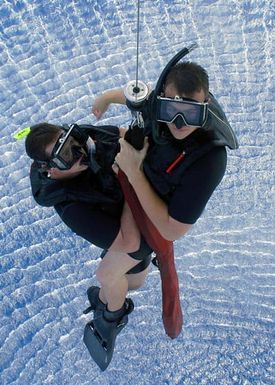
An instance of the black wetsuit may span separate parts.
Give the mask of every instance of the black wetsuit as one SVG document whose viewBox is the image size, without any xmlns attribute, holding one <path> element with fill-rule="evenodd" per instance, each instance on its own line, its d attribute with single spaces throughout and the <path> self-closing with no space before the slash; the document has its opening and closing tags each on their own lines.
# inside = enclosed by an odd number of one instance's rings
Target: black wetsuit
<svg viewBox="0 0 275 385">
<path fill-rule="evenodd" d="M 32 191 L 34 198 L 39 205 L 48 207 L 53 206 L 62 220 L 72 231 L 93 244 L 105 250 L 109 248 L 117 236 L 120 229 L 120 220 L 124 202 L 124 198 L 120 188 L 118 180 L 111 167 L 118 149 L 117 145 L 119 137 L 119 128 L 112 126 L 97 127 L 84 125 L 79 127 L 87 130 L 90 135 L 96 142 L 97 151 L 95 157 L 96 161 L 102 168 L 96 173 L 89 168 L 76 177 L 72 179 L 59 180 L 49 179 L 38 163 L 34 162 L 31 167 L 30 176 Z M 127 273 L 137 273 L 144 270 L 150 263 L 152 250 L 141 237 L 140 247 L 137 251 L 129 254 L 132 258 L 142 261 Z"/>
<path fill-rule="evenodd" d="M 64 223 L 75 233 L 100 248 L 107 250 L 114 241 L 117 236 L 120 229 L 120 221 L 124 200 L 122 199 L 118 201 L 110 203 L 95 203 L 80 201 L 66 201 L 58 203 L 54 207 Z M 142 261 L 132 269 L 127 273 L 137 273 L 143 271 L 150 263 L 152 250 L 141 236 L 140 248 L 135 252 L 129 253 L 127 254 L 133 258 Z M 74 188 L 79 187 L 80 190 L 85 190 L 85 187 L 89 189 L 92 181 L 95 177 L 90 170 L 83 172 L 81 175 L 71 180 Z M 102 253 L 102 258 L 106 253 Z"/>
<path fill-rule="evenodd" d="M 211 144 L 211 140 L 203 138 L 206 134 L 199 129 L 184 140 L 171 142 L 169 144 L 161 145 L 153 144 L 149 149 L 144 164 L 144 171 L 153 188 L 156 192 L 166 203 L 168 207 L 168 213 L 174 219 L 182 223 L 190 224 L 194 224 L 201 215 L 210 197 L 222 179 L 226 170 L 227 158 L 227 154 L 225 146 L 216 146 Z M 191 150 L 187 150 L 192 142 Z M 201 144 L 202 141 L 207 144 Z"/>
<path fill-rule="evenodd" d="M 219 126 L 215 120 L 205 129 L 198 129 L 182 141 L 172 139 L 164 145 L 154 143 L 149 132 L 150 146 L 144 164 L 144 171 L 152 186 L 160 197 L 167 203 L 169 216 L 182 223 L 193 224 L 199 218 L 214 190 L 220 182 L 225 172 L 227 156 L 225 146 L 232 148 L 237 148 L 237 142 L 231 145 L 230 139 L 236 140 L 230 129 Z M 118 127 L 109 126 L 105 131 L 115 132 L 108 151 L 104 151 L 104 144 L 99 152 L 103 157 L 99 163 L 105 163 L 104 154 L 107 154 L 107 172 L 100 176 L 96 175 L 90 170 L 85 171 L 79 176 L 73 179 L 64 181 L 49 180 L 45 173 L 39 172 L 34 162 L 31 172 L 32 193 L 37 202 L 43 206 L 54 206 L 64 223 L 71 228 L 74 232 L 100 248 L 108 249 L 115 239 L 120 229 L 120 221 L 124 200 L 115 176 L 111 168 L 117 150 L 118 132 Z M 128 255 L 142 261 L 130 273 L 136 273 L 142 271 L 150 262 L 151 249 L 142 238 L 139 251 Z M 167 171 L 181 153 L 185 153 L 183 157 L 168 173 Z M 100 144 L 101 139 L 106 140 L 108 134 L 104 136 L 89 135 Z M 106 179 L 112 183 L 106 186 L 101 182 Z M 211 126 L 218 129 L 212 130 Z M 94 131 L 99 127 L 93 127 Z M 214 112 L 218 114 L 218 109 Z M 150 123 L 146 126 L 150 128 Z M 221 119 L 223 119 L 221 110 Z"/>
<path fill-rule="evenodd" d="M 223 147 L 216 147 L 196 161 L 184 175 L 179 186 L 175 191 L 172 196 L 168 206 L 169 215 L 180 222 L 188 224 L 194 224 L 201 215 L 207 203 L 213 192 L 222 179 L 225 173 L 227 158 L 226 149 Z"/>
<path fill-rule="evenodd" d="M 238 146 L 237 139 L 222 109 L 214 95 L 210 94 L 209 111 L 207 121 L 203 128 L 199 128 L 182 140 L 176 140 L 171 134 L 165 123 L 158 123 L 158 139 L 152 135 L 152 122 L 154 111 L 153 103 L 154 97 L 153 91 L 142 111 L 145 127 L 145 134 L 149 139 L 149 148 L 143 165 L 145 174 L 158 195 L 166 202 L 170 216 L 181 223 L 194 224 L 201 215 L 210 197 L 222 179 L 226 170 L 227 156 L 226 147 L 237 150 Z"/>
<path fill-rule="evenodd" d="M 169 215 L 178 221 L 183 223 L 192 224 L 199 218 L 206 204 L 217 186 L 220 182 L 225 172 L 227 155 L 224 147 L 215 147 L 191 165 L 181 177 L 179 184 L 167 199 L 163 197 L 167 202 Z M 112 205 L 107 206 L 106 204 L 97 205 L 89 204 L 85 202 L 63 202 L 55 206 L 56 210 L 65 224 L 69 227 L 76 233 L 90 242 L 103 249 L 108 249 L 116 237 L 120 229 L 120 220 L 123 203 L 122 201 Z M 142 239 L 141 249 L 135 253 L 129 253 L 129 255 L 136 259 L 143 259 L 151 251 Z M 83 190 L 85 185 L 89 184 L 89 173 L 84 172 L 78 177 L 73 180 L 74 186 L 80 186 Z"/>
</svg>

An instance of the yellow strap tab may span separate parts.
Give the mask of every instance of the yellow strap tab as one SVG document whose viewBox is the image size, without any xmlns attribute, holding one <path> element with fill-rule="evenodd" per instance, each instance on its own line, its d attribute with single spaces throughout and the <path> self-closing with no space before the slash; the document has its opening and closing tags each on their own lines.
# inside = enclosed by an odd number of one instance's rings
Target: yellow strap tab
<svg viewBox="0 0 275 385">
<path fill-rule="evenodd" d="M 24 128 L 18 132 L 13 135 L 13 138 L 17 140 L 20 140 L 24 138 L 30 133 L 31 129 L 30 127 L 25 127 L 27 128 Z"/>
</svg>

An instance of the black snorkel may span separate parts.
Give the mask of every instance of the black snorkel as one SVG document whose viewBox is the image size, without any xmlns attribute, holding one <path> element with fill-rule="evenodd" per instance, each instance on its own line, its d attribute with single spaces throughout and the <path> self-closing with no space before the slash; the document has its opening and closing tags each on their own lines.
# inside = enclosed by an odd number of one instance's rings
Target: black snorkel
<svg viewBox="0 0 275 385">
<path fill-rule="evenodd" d="M 152 126 L 152 131 L 153 137 L 156 142 L 161 143 L 160 127 L 160 123 L 156 121 L 157 102 L 158 104 L 157 97 L 160 96 L 163 91 L 164 85 L 168 74 L 173 66 L 175 66 L 182 58 L 188 54 L 193 50 L 198 47 L 197 43 L 194 43 L 189 46 L 184 48 L 175 55 L 168 63 L 163 70 L 159 78 L 155 88 L 153 92 L 153 95 L 150 110 L 150 115 Z"/>
<path fill-rule="evenodd" d="M 149 103 L 148 98 L 150 92 L 148 86 L 143 82 L 139 80 L 138 82 L 135 80 L 128 82 L 124 89 L 124 93 L 126 98 L 126 105 L 131 111 L 134 118 L 124 138 L 138 150 L 142 149 L 144 140 L 144 122 L 142 112 L 146 103 Z M 156 142 L 161 143 L 160 124 L 156 119 L 157 104 L 158 102 L 157 97 L 161 95 L 168 74 L 172 67 L 177 64 L 180 60 L 194 49 L 198 47 L 197 43 L 194 43 L 189 46 L 184 48 L 175 55 L 168 63 L 163 70 L 157 82 L 152 98 L 150 100 L 149 113 L 153 137 Z"/>
</svg>

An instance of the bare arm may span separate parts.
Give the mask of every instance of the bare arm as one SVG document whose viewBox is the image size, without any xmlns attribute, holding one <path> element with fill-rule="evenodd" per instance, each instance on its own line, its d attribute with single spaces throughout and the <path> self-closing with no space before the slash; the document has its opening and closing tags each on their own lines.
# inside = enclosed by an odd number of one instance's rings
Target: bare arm
<svg viewBox="0 0 275 385">
<path fill-rule="evenodd" d="M 106 112 L 110 105 L 111 104 L 126 104 L 126 101 L 122 87 L 121 89 L 114 89 L 104 92 L 103 94 L 96 98 L 93 104 L 92 109 L 92 113 L 97 117 L 95 118 L 100 119 L 105 112 Z"/>
</svg>

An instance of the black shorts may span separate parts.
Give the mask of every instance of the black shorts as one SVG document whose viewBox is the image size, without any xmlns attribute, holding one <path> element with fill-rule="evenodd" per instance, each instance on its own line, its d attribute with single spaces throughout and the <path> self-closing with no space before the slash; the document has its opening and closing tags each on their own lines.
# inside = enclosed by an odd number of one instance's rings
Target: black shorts
<svg viewBox="0 0 275 385">
<path fill-rule="evenodd" d="M 81 202 L 70 202 L 72 203 L 67 203 L 56 205 L 55 208 L 62 220 L 73 232 L 100 248 L 107 250 L 113 243 L 120 229 L 120 216 L 113 216 L 106 212 L 89 204 Z M 128 255 L 135 259 L 142 261 L 127 273 L 131 274 L 138 273 L 146 269 L 150 263 L 152 250 L 141 236 L 140 249 L 132 253 L 128 253 Z"/>
</svg>

